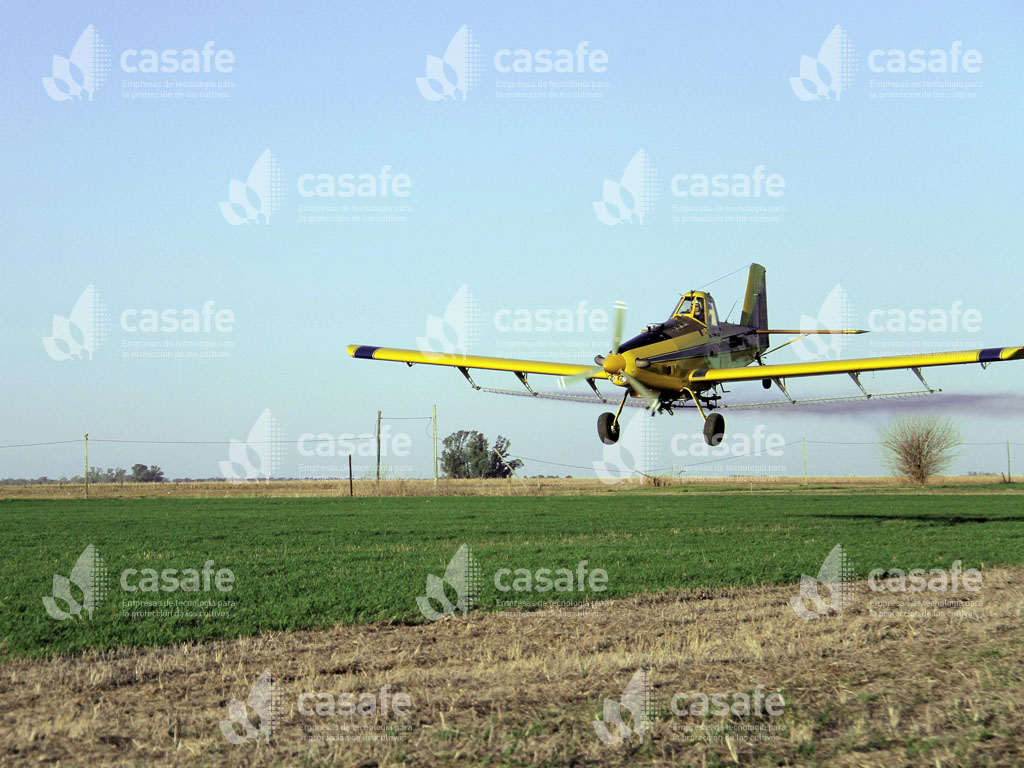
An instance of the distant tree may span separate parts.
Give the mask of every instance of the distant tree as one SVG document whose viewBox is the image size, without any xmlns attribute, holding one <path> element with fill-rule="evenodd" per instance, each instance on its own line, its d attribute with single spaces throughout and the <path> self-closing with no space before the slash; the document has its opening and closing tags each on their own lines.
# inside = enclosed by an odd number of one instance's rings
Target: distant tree
<svg viewBox="0 0 1024 768">
<path fill-rule="evenodd" d="M 441 459 L 441 470 L 447 478 L 503 478 L 511 475 L 510 467 L 517 470 L 522 465 L 522 461 L 508 457 L 509 441 L 502 436 L 498 435 L 493 450 L 484 435 L 476 430 L 461 430 L 444 438 Z M 507 459 L 508 467 L 498 456 L 499 451 Z"/>
<path fill-rule="evenodd" d="M 926 416 L 908 416 L 899 418 L 890 423 L 882 432 L 881 443 L 886 462 L 893 471 L 923 485 L 930 477 L 940 474 L 947 469 L 958 456 L 958 447 L 963 443 L 959 428 L 951 421 L 930 415 Z"/>
<path fill-rule="evenodd" d="M 506 478 L 512 475 L 514 470 L 519 469 L 523 464 L 522 460 L 509 458 L 509 450 L 510 444 L 508 439 L 500 435 L 496 439 L 490 454 L 489 466 L 487 476 L 493 478 Z"/>
<path fill-rule="evenodd" d="M 134 482 L 164 482 L 165 478 L 162 470 L 157 465 L 152 465 L 148 468 L 143 464 L 137 464 L 132 466 L 132 473 L 130 480 Z"/>
<path fill-rule="evenodd" d="M 466 444 L 470 478 L 487 478 L 490 467 L 490 448 L 487 440 L 482 433 L 474 431 L 471 435 Z"/>
<path fill-rule="evenodd" d="M 462 429 L 444 438 L 442 443 L 443 447 L 440 459 L 441 471 L 444 476 L 451 478 L 464 478 L 469 477 L 469 469 L 466 457 L 466 443 L 469 433 Z"/>
<path fill-rule="evenodd" d="M 460 430 L 444 438 L 441 459 L 441 470 L 446 477 L 453 478 L 464 478 L 479 477 L 484 475 L 474 473 L 480 471 L 480 461 L 481 443 L 485 462 L 487 457 L 487 441 L 479 431 Z"/>
</svg>

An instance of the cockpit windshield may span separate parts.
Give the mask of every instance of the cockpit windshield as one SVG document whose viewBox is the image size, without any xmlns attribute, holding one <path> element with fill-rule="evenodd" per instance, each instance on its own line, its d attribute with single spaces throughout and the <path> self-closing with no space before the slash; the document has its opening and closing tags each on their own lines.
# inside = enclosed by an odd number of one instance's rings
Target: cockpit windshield
<svg viewBox="0 0 1024 768">
<path fill-rule="evenodd" d="M 700 292 L 683 296 L 673 313 L 673 317 L 686 316 L 704 325 L 717 326 L 718 320 L 714 302 L 710 295 Z"/>
<path fill-rule="evenodd" d="M 682 300 L 673 314 L 677 316 L 680 315 L 688 315 L 692 311 L 693 299 L 691 296 L 685 296 Z"/>
</svg>

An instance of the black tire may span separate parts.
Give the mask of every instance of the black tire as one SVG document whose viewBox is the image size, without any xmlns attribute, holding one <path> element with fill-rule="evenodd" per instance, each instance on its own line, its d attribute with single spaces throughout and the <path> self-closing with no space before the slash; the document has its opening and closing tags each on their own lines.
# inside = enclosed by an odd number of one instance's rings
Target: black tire
<svg viewBox="0 0 1024 768">
<path fill-rule="evenodd" d="M 725 427 L 725 421 L 723 415 L 713 412 L 708 415 L 704 425 L 703 433 L 706 443 L 711 446 L 718 446 L 722 441 L 724 437 Z"/>
<path fill-rule="evenodd" d="M 620 429 L 619 425 L 615 420 L 614 414 L 607 412 L 599 416 L 597 424 L 598 434 L 602 442 L 607 445 L 613 445 L 618 442 L 620 435 Z"/>
</svg>

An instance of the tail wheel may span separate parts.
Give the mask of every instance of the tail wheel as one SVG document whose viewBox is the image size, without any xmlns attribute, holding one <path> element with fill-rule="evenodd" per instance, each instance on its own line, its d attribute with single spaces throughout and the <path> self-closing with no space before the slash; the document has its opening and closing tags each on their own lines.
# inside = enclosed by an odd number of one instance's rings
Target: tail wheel
<svg viewBox="0 0 1024 768">
<path fill-rule="evenodd" d="M 607 445 L 612 445 L 618 442 L 620 435 L 620 428 L 614 414 L 607 412 L 599 416 L 597 424 L 598 434 L 602 442 Z"/>
<path fill-rule="evenodd" d="M 706 443 L 711 446 L 718 446 L 722 441 L 724 437 L 725 427 L 725 421 L 723 415 L 712 411 L 706 418 L 703 432 Z"/>
</svg>

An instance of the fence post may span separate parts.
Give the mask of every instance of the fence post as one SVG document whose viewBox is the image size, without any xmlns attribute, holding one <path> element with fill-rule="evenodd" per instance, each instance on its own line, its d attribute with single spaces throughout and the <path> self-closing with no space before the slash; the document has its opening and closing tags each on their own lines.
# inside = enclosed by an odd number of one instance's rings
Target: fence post
<svg viewBox="0 0 1024 768">
<path fill-rule="evenodd" d="M 84 476 L 83 474 L 85 493 L 85 499 L 89 500 L 89 475 L 88 452 L 88 433 L 84 433 Z"/>
</svg>

